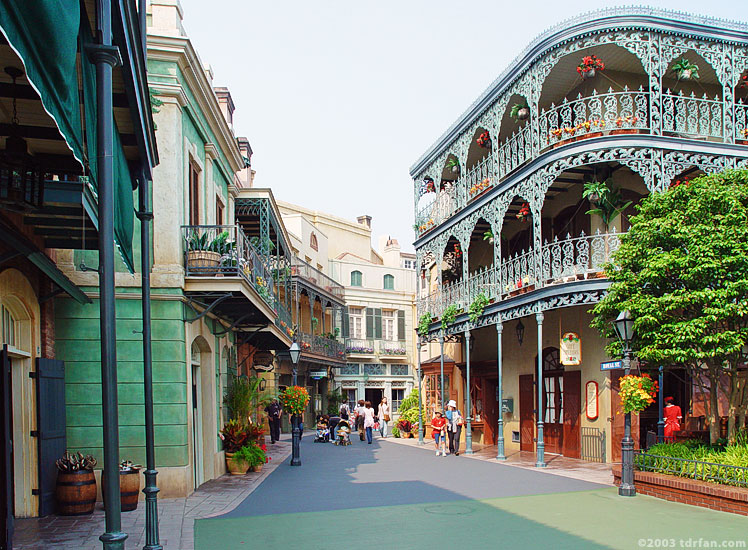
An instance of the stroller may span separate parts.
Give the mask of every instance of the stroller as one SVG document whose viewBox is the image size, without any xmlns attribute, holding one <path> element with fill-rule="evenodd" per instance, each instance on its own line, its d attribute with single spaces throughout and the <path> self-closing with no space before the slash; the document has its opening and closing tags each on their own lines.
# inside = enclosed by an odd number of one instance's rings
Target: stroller
<svg viewBox="0 0 748 550">
<path fill-rule="evenodd" d="M 336 428 L 336 434 L 335 445 L 340 445 L 345 446 L 353 444 L 350 439 L 351 428 L 348 420 L 341 419 Z"/>
<path fill-rule="evenodd" d="M 327 424 L 323 421 L 319 421 L 316 427 L 316 436 L 313 442 L 329 442 L 330 438 L 330 431 Z"/>
</svg>

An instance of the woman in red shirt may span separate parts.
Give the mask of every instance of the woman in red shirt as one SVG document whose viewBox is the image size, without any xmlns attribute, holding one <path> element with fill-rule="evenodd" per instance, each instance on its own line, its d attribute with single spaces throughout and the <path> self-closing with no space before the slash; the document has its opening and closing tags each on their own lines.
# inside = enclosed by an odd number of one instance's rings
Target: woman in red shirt
<svg viewBox="0 0 748 550">
<path fill-rule="evenodd" d="M 663 411 L 665 424 L 664 429 L 664 438 L 666 442 L 672 442 L 675 440 L 674 433 L 680 430 L 680 421 L 682 418 L 682 413 L 681 408 L 673 403 L 673 397 L 667 397 L 664 399 L 665 403 Z"/>
<path fill-rule="evenodd" d="M 432 420 L 431 424 L 432 430 L 432 435 L 435 441 L 436 456 L 439 456 L 440 452 L 440 441 L 443 440 L 447 422 L 440 411 L 436 411 L 435 416 Z M 446 456 L 446 452 L 442 448 L 441 452 L 442 456 Z"/>
</svg>

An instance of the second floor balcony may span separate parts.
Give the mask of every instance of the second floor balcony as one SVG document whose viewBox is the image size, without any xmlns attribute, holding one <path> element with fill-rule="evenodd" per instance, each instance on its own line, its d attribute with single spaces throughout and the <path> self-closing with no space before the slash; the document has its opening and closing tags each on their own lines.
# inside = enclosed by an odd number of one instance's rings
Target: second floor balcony
<svg viewBox="0 0 748 550">
<path fill-rule="evenodd" d="M 320 335 L 314 335 L 304 332 L 298 332 L 298 338 L 300 347 L 303 354 L 311 354 L 341 361 L 345 360 L 346 351 L 343 343 L 335 339 Z"/>
</svg>

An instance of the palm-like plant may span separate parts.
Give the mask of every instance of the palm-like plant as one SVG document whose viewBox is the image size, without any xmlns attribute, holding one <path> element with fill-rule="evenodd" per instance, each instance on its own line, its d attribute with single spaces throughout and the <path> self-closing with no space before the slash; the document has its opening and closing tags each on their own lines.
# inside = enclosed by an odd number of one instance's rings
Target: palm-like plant
<svg viewBox="0 0 748 550">
<path fill-rule="evenodd" d="M 686 58 L 682 58 L 673 66 L 672 70 L 678 80 L 699 79 L 699 67 L 691 62 Z"/>
<path fill-rule="evenodd" d="M 253 409 L 259 407 L 263 407 L 269 404 L 273 397 L 269 391 L 261 390 L 260 388 L 262 380 L 258 377 L 253 377 L 239 376 L 234 379 L 227 389 L 224 396 L 224 404 L 229 409 L 232 418 L 237 420 L 242 423 L 251 423 L 250 414 Z"/>
<path fill-rule="evenodd" d="M 530 111 L 527 102 L 520 103 L 515 103 L 512 107 L 510 113 L 510 117 L 517 121 L 522 120 L 529 118 Z"/>
<path fill-rule="evenodd" d="M 609 186 L 609 180 L 602 182 L 594 181 L 585 183 L 582 197 L 589 199 L 592 208 L 586 214 L 594 214 L 600 217 L 607 230 L 612 220 L 621 212 L 631 205 L 632 201 L 624 202 L 620 189 Z"/>
</svg>

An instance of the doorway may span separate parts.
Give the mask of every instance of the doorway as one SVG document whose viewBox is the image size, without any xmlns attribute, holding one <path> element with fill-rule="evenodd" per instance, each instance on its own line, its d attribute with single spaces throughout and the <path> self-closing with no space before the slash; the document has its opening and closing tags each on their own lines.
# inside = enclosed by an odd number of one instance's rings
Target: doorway
<svg viewBox="0 0 748 550">
<path fill-rule="evenodd" d="M 13 437 L 11 366 L 7 345 L 3 345 L 0 355 L 0 397 L 2 401 L 0 408 L 0 435 L 3 441 L 0 456 L 0 550 L 11 550 L 12 544 L 15 510 L 14 505 L 13 466 Z"/>
<path fill-rule="evenodd" d="M 202 422 L 202 394 L 200 380 L 201 375 L 200 364 L 200 351 L 197 344 L 193 343 L 191 367 L 192 371 L 192 385 L 191 389 L 192 403 L 192 438 L 193 460 L 193 488 L 197 489 L 204 482 L 203 469 L 203 462 L 202 433 L 203 429 Z"/>
<path fill-rule="evenodd" d="M 365 388 L 365 401 L 369 401 L 376 413 L 377 408 L 382 399 L 383 395 L 383 389 L 371 388 Z"/>
</svg>

